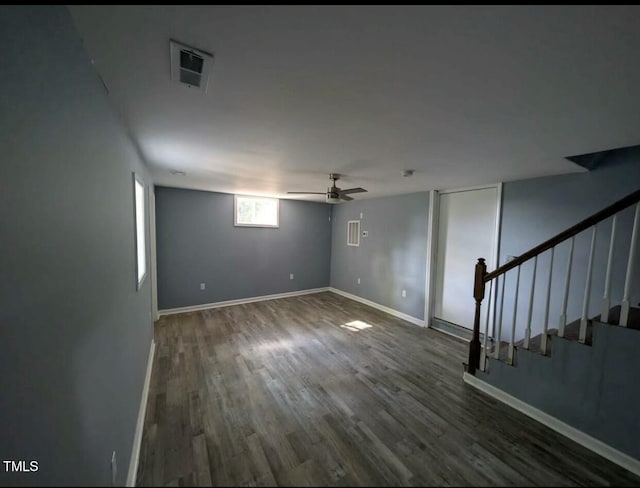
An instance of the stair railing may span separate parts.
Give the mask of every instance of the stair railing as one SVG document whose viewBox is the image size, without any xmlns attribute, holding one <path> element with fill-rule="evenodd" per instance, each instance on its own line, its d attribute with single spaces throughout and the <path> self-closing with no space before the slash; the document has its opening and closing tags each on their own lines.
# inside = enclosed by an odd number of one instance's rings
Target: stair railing
<svg viewBox="0 0 640 488">
<path fill-rule="evenodd" d="M 572 270 L 573 254 L 576 234 L 592 228 L 591 242 L 578 340 L 584 343 L 586 338 L 597 230 L 597 224 L 608 218 L 613 216 L 606 269 L 603 298 L 601 308 L 601 321 L 607 322 L 611 305 L 611 276 L 618 214 L 632 205 L 636 205 L 630 242 L 619 322 L 620 326 L 627 326 L 630 306 L 631 275 L 635 266 L 640 222 L 640 189 L 616 202 L 494 270 L 488 274 L 484 258 L 479 258 L 474 271 L 475 275 L 474 286 L 475 311 L 473 333 L 469 348 L 469 356 L 466 368 L 468 373 L 473 374 L 482 366 L 483 371 L 486 366 L 486 358 L 492 353 L 496 359 L 500 358 L 504 296 L 506 284 L 506 273 L 517 267 L 516 291 L 511 334 L 506 361 L 512 364 L 514 360 L 516 321 L 518 306 L 518 290 L 520 282 L 520 271 L 522 264 L 533 259 L 533 273 L 524 343 L 525 348 L 529 347 L 536 275 L 538 271 L 538 256 L 550 249 L 550 258 L 543 328 L 539 352 L 546 355 L 548 348 L 547 338 L 549 322 L 549 309 L 555 248 L 565 241 L 570 240 L 560 316 L 558 328 L 558 336 L 563 337 L 567 321 L 567 307 Z M 484 344 L 480 344 L 481 309 L 487 283 L 490 285 L 489 298 L 485 323 Z M 494 336 L 495 345 L 491 352 L 488 342 L 491 304 L 495 294 L 493 318 L 495 322 L 497 314 L 497 332 Z M 498 307 L 499 280 L 503 282 L 500 293 L 500 306 Z"/>
</svg>

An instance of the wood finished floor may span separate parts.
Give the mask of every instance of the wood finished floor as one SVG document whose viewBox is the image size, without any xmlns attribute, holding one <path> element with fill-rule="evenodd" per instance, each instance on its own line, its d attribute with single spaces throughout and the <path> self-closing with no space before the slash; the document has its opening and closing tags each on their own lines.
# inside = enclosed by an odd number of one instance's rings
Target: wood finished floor
<svg viewBox="0 0 640 488">
<path fill-rule="evenodd" d="M 467 355 L 467 344 L 438 332 L 412 325 L 354 301 L 329 292 L 163 317 L 155 326 L 156 353 L 154 361 L 137 478 L 137 485 L 259 486 L 264 485 L 314 486 L 431 485 L 538 485 L 555 486 L 640 484 L 640 478 L 463 383 L 461 366 Z M 357 320 L 372 326 L 359 329 L 362 324 L 340 327 Z"/>
</svg>

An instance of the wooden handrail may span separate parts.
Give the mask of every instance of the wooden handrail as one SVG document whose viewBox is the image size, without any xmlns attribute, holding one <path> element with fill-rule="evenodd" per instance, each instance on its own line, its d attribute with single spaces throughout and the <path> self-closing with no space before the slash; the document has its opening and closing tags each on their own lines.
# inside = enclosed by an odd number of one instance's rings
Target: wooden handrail
<svg viewBox="0 0 640 488">
<path fill-rule="evenodd" d="M 594 214 L 575 225 L 519 256 L 491 272 L 484 275 L 483 280 L 486 283 L 551 248 L 585 230 L 632 205 L 640 201 L 640 190 L 637 190 L 602 210 Z"/>
</svg>

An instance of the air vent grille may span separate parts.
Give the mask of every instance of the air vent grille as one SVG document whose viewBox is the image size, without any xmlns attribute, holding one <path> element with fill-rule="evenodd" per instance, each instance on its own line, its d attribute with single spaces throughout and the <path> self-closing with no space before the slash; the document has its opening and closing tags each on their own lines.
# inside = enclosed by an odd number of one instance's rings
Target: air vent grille
<svg viewBox="0 0 640 488">
<path fill-rule="evenodd" d="M 188 70 L 180 69 L 180 80 L 181 82 L 192 86 L 199 87 L 201 86 L 201 75 L 195 73 Z"/>
<path fill-rule="evenodd" d="M 360 221 L 358 220 L 347 221 L 347 246 L 353 246 L 358 247 L 360 244 Z"/>
<path fill-rule="evenodd" d="M 213 55 L 199 49 L 188 46 L 171 39 L 170 43 L 171 65 L 171 71 L 172 79 L 180 82 L 192 88 L 197 88 L 206 92 L 207 90 L 210 68 L 213 61 Z"/>
<path fill-rule="evenodd" d="M 201 74 L 204 62 L 204 59 L 200 56 L 191 51 L 181 50 L 180 53 L 180 65 L 181 69 L 188 70 L 196 73 Z"/>
<path fill-rule="evenodd" d="M 204 62 L 203 58 L 193 52 L 185 50 L 180 50 L 180 81 L 193 86 L 200 87 L 202 79 L 202 73 Z"/>
</svg>

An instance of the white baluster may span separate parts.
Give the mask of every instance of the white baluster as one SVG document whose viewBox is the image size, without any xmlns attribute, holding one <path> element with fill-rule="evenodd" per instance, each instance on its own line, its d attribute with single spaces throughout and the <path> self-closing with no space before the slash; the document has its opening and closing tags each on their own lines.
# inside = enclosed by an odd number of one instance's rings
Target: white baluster
<svg viewBox="0 0 640 488">
<path fill-rule="evenodd" d="M 508 351 L 508 363 L 513 365 L 514 359 L 514 347 L 516 326 L 517 312 L 518 301 L 519 289 L 520 276 L 521 266 L 518 266 L 517 271 L 517 277 L 515 293 L 514 307 L 511 338 Z"/>
<path fill-rule="evenodd" d="M 504 274 L 502 278 L 503 283 L 502 286 L 500 304 L 498 323 L 498 329 L 496 337 L 494 339 L 494 348 L 495 346 L 494 355 L 495 359 L 499 359 L 501 342 L 502 323 L 504 303 L 504 297 L 506 281 L 506 274 Z"/>
<path fill-rule="evenodd" d="M 640 222 L 640 202 L 636 206 L 632 233 L 625 282 L 622 302 L 621 307 L 620 320 L 619 325 L 627 327 L 630 308 L 630 296 L 631 276 L 634 266 L 638 235 L 638 229 Z"/>
<path fill-rule="evenodd" d="M 579 342 L 584 343 L 586 342 L 586 335 L 588 320 L 588 313 L 590 298 L 592 278 L 593 264 L 595 252 L 595 247 L 597 230 L 597 226 L 594 225 L 593 227 L 590 251 L 585 288 L 579 334 Z"/>
<path fill-rule="evenodd" d="M 489 292 L 487 304 L 487 311 L 486 318 L 485 329 L 481 359 L 481 370 L 486 371 L 487 350 L 488 338 L 488 334 L 490 318 L 490 312 L 492 301 L 492 290 L 493 280 L 491 280 L 489 287 Z"/>
<path fill-rule="evenodd" d="M 601 316 L 600 321 L 604 323 L 608 323 L 608 318 L 611 305 L 610 292 L 611 294 L 611 281 L 612 265 L 616 232 L 617 214 L 613 216 L 609 249 L 605 279 L 604 292 L 601 309 Z"/>
<path fill-rule="evenodd" d="M 560 320 L 559 319 L 558 337 L 564 337 L 564 332 L 566 324 L 566 315 L 571 273 L 572 263 L 573 254 L 575 241 L 575 237 L 571 237 L 568 260 L 566 272 L 565 283 L 565 287 L 562 306 Z"/>
<path fill-rule="evenodd" d="M 544 319 L 544 327 L 543 334 L 541 338 L 541 352 L 544 356 L 547 354 L 548 328 L 549 320 L 550 296 L 551 292 L 552 276 L 553 264 L 554 260 L 554 256 L 555 246 L 551 250 L 549 269 L 548 281 L 546 301 Z"/>
<path fill-rule="evenodd" d="M 524 346 L 525 349 L 529 349 L 529 346 L 531 334 L 531 327 L 534 297 L 535 286 L 537 267 L 537 261 L 538 257 L 537 254 L 534 258 L 533 272 L 531 289 L 530 296 L 529 309 L 528 314 L 527 327 L 525 331 Z"/>
</svg>

